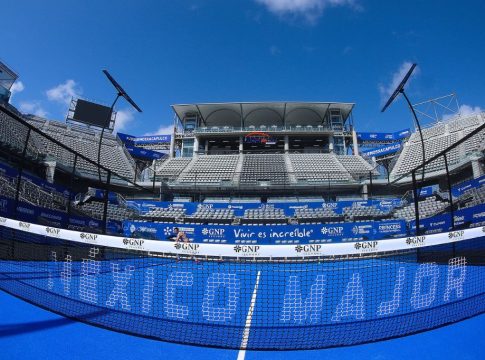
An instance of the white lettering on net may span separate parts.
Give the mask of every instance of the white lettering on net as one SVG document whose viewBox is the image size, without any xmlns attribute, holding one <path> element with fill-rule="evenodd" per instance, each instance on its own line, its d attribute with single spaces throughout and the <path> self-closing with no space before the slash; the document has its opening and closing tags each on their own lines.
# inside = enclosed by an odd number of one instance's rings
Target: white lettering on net
<svg viewBox="0 0 485 360">
<path fill-rule="evenodd" d="M 54 282 L 53 277 L 54 277 L 53 273 L 53 269 L 56 270 L 57 268 L 57 256 L 56 251 L 51 251 L 50 256 L 50 261 L 47 266 L 48 266 L 48 288 L 49 290 L 53 290 L 54 286 Z"/>
<path fill-rule="evenodd" d="M 129 265 L 125 266 L 125 269 L 122 273 L 120 270 L 120 265 L 117 263 L 111 263 L 113 279 L 114 283 L 114 287 L 106 303 L 107 306 L 114 307 L 118 301 L 121 303 L 121 308 L 127 311 L 132 310 L 128 300 L 128 295 L 126 289 L 127 285 L 129 281 L 133 275 L 135 269 L 133 265 Z"/>
<path fill-rule="evenodd" d="M 170 274 L 167 280 L 166 285 L 166 294 L 164 304 L 164 309 L 166 314 L 169 318 L 182 319 L 186 319 L 189 314 L 189 310 L 188 306 L 184 305 L 176 304 L 175 302 L 177 287 L 192 287 L 194 282 L 193 279 L 193 275 L 191 272 L 187 272 L 175 271 Z"/>
<path fill-rule="evenodd" d="M 225 322 L 231 320 L 236 312 L 237 303 L 239 298 L 240 288 L 240 282 L 236 275 L 237 274 L 216 273 L 212 273 L 209 277 L 207 281 L 202 307 L 202 315 L 206 320 L 216 322 Z M 225 306 L 219 307 L 214 306 L 214 302 L 216 301 L 216 295 L 219 287 L 227 288 L 228 292 L 227 299 L 225 302 Z"/>
<path fill-rule="evenodd" d="M 402 289 L 404 284 L 405 278 L 405 268 L 400 266 L 397 276 L 392 299 L 388 301 L 384 301 L 380 303 L 377 314 L 380 316 L 390 315 L 394 313 L 399 307 L 402 293 Z"/>
<path fill-rule="evenodd" d="M 449 301 L 452 291 L 456 291 L 456 299 L 462 298 L 463 294 L 463 286 L 465 281 L 466 275 L 466 257 L 456 257 L 449 260 L 448 267 L 447 281 L 444 296 L 444 301 Z M 458 273 L 457 277 L 454 273 Z"/>
<path fill-rule="evenodd" d="M 150 312 L 152 305 L 152 301 L 154 286 L 154 269 L 152 268 L 148 268 L 145 273 L 145 278 L 143 290 L 142 305 L 142 312 L 146 314 Z"/>
<path fill-rule="evenodd" d="M 64 293 L 66 295 L 70 295 L 71 282 L 72 274 L 72 256 L 68 254 L 65 259 L 65 260 L 63 264 L 63 270 L 61 273 L 61 281 L 63 285 Z"/>
<path fill-rule="evenodd" d="M 321 316 L 321 312 L 323 308 L 324 292 L 326 279 L 324 275 L 317 275 L 316 278 L 315 283 L 311 286 L 309 294 L 306 298 L 304 304 L 299 277 L 292 275 L 289 278 L 284 297 L 283 309 L 281 315 L 280 320 L 284 322 L 291 321 L 292 317 L 295 323 L 302 323 L 306 321 L 309 315 L 310 323 L 319 323 Z"/>
<path fill-rule="evenodd" d="M 96 304 L 98 299 L 97 288 L 97 281 L 96 276 L 100 271 L 101 264 L 100 261 L 94 260 L 96 256 L 99 252 L 99 248 L 90 248 L 89 253 L 89 259 L 82 259 L 81 270 L 81 274 L 79 292 L 79 297 L 83 300 L 92 303 Z"/>
<path fill-rule="evenodd" d="M 435 299 L 436 296 L 437 286 L 439 275 L 439 269 L 436 263 L 426 263 L 419 265 L 414 282 L 412 295 L 410 300 L 412 305 L 414 309 L 418 309 L 430 306 Z M 429 278 L 429 282 L 428 291 L 422 294 L 423 280 Z"/>
<path fill-rule="evenodd" d="M 364 297 L 362 283 L 361 285 L 360 273 L 353 273 L 351 280 L 347 285 L 343 296 L 342 297 L 341 301 L 338 305 L 335 313 L 330 320 L 335 321 L 340 321 L 344 318 L 348 317 L 352 317 L 358 320 L 363 320 L 365 315 L 364 304 Z"/>
</svg>

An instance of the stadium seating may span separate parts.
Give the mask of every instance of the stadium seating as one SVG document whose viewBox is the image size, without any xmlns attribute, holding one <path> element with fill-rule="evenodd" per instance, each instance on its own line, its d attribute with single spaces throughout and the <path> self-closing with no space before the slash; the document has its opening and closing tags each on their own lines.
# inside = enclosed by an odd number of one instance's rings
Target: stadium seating
<svg viewBox="0 0 485 360">
<path fill-rule="evenodd" d="M 214 223 L 221 222 L 232 222 L 234 218 L 234 211 L 231 209 L 217 209 L 201 207 L 191 216 L 186 217 L 187 220 L 192 222 L 196 219 L 201 221 Z"/>
<path fill-rule="evenodd" d="M 50 121 L 37 117 L 30 116 L 26 119 L 34 126 L 51 137 L 96 163 L 98 153 L 99 135 L 91 130 L 69 125 L 54 121 Z M 100 164 L 129 180 L 134 180 L 134 161 L 126 153 L 113 135 L 109 133 L 105 133 L 102 142 Z M 74 166 L 74 155 L 56 144 L 38 135 L 41 152 L 49 155 L 52 159 L 70 167 Z M 95 165 L 78 158 L 76 165 L 77 169 L 89 175 L 97 175 L 97 169 Z"/>
<path fill-rule="evenodd" d="M 180 174 L 192 160 L 192 158 L 184 157 L 179 158 L 173 158 L 166 161 L 161 164 L 161 166 L 157 166 L 156 170 L 156 174 L 163 180 L 173 180 L 177 178 Z"/>
<path fill-rule="evenodd" d="M 82 213 L 95 219 L 101 220 L 103 219 L 104 203 L 97 201 L 91 201 L 91 202 L 74 205 L 74 209 Z M 108 209 L 107 215 L 108 219 L 111 219 L 120 221 L 137 217 L 137 213 L 133 210 L 123 206 L 112 204 L 108 204 Z"/>
<path fill-rule="evenodd" d="M 437 124 L 429 128 L 423 130 L 423 134 L 426 159 L 431 158 L 464 137 L 482 124 L 484 120 L 480 114 L 476 114 L 465 117 L 458 116 Z M 412 169 L 416 167 L 417 159 L 422 159 L 422 148 L 419 133 L 415 132 L 411 136 L 409 140 L 404 146 L 402 151 L 391 173 L 392 178 L 405 175 Z M 447 155 L 448 165 L 452 167 L 459 164 L 465 160 L 467 155 L 479 149 L 485 138 L 485 132 L 482 133 L 468 140 L 463 144 L 451 150 Z M 444 159 L 440 158 L 426 165 L 426 171 L 430 173 L 444 170 Z"/>
<path fill-rule="evenodd" d="M 378 175 L 377 171 L 373 169 L 372 165 L 365 161 L 361 156 L 349 155 L 337 155 L 336 157 L 353 178 L 357 180 L 360 178 L 368 178 L 371 172 L 374 175 Z"/>
<path fill-rule="evenodd" d="M 178 179 L 179 182 L 186 183 L 195 183 L 200 184 L 219 183 L 222 181 L 232 181 L 235 173 L 237 164 L 239 159 L 239 155 L 210 155 L 206 156 L 202 155 L 194 159 L 193 163 L 181 173 Z"/>
<path fill-rule="evenodd" d="M 335 155 L 331 154 L 288 154 L 295 172 L 295 177 L 298 181 L 317 182 L 348 182 L 352 180 L 352 177 Z"/>
<path fill-rule="evenodd" d="M 263 183 L 270 185 L 285 185 L 289 184 L 289 178 L 285 163 L 285 155 L 281 154 L 245 154 L 243 159 L 242 172 L 240 178 L 240 184 L 245 185 L 259 185 Z"/>
<path fill-rule="evenodd" d="M 20 185 L 19 200 L 26 203 L 48 209 L 56 210 L 65 212 L 67 209 L 67 199 L 60 193 L 53 191 L 49 192 L 37 185 L 27 180 L 21 180 Z M 9 178 L 0 174 L 0 195 L 14 199 L 16 191 L 16 179 Z"/>
<path fill-rule="evenodd" d="M 344 207 L 343 212 L 349 221 L 362 220 L 374 220 L 383 219 L 389 216 L 389 212 L 382 211 L 374 206 L 368 206 L 364 207 L 358 206 L 353 206 L 349 207 Z"/>
<path fill-rule="evenodd" d="M 168 219 L 166 218 L 175 219 L 182 218 L 185 214 L 186 209 L 173 207 L 167 208 L 161 208 L 155 207 L 153 208 L 152 208 L 147 212 L 141 215 L 141 217 L 147 218 L 162 219 Z"/>
<path fill-rule="evenodd" d="M 444 210 L 449 204 L 440 200 L 436 196 L 432 196 L 418 202 L 420 216 L 423 218 L 429 217 L 435 215 Z M 401 208 L 399 208 L 394 211 L 394 217 L 400 219 L 404 219 L 410 221 L 415 219 L 415 209 L 414 202 Z"/>
<path fill-rule="evenodd" d="M 318 208 L 314 209 L 310 208 L 298 208 L 296 209 L 295 210 L 295 217 L 299 219 L 333 219 L 337 220 L 337 219 L 341 218 L 341 216 L 335 213 L 333 209 L 329 208 Z"/>
</svg>

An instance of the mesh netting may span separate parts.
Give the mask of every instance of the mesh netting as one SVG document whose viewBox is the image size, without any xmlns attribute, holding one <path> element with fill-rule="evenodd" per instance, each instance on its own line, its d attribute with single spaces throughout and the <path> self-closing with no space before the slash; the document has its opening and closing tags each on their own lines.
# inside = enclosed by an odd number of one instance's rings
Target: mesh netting
<svg viewBox="0 0 485 360">
<path fill-rule="evenodd" d="M 347 257 L 324 257 L 302 260 L 274 260 L 226 259 L 212 260 L 181 257 L 67 241 L 60 238 L 43 236 L 0 226 L 0 288 L 27 301 L 62 315 L 94 325 L 125 333 L 172 342 L 228 348 L 267 349 L 308 349 L 352 345 L 407 335 L 452 323 L 485 312 L 485 291 L 484 242 L 481 238 L 425 248 L 396 251 L 391 254 Z"/>
</svg>

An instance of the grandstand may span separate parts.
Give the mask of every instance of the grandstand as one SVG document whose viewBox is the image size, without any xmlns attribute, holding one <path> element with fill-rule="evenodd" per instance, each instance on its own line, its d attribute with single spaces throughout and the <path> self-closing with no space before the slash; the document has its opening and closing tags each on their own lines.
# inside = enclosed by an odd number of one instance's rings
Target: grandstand
<svg viewBox="0 0 485 360">
<path fill-rule="evenodd" d="M 105 328 L 154 339 L 197 345 L 260 350 L 309 349 L 360 344 L 428 330 L 484 312 L 483 230 L 479 227 L 485 225 L 485 174 L 484 170 L 485 114 L 452 117 L 424 129 L 426 153 L 425 182 L 416 184 L 410 174 L 419 172 L 420 138 L 414 133 L 400 137 L 402 149 L 393 156 L 389 173 L 384 173 L 376 158 L 360 152 L 355 122 L 350 123 L 353 103 L 286 103 L 174 104 L 176 120 L 167 157 L 141 162 L 129 153 L 126 143 L 107 133 L 102 142 L 101 164 L 97 165 L 98 130 L 18 113 L 11 105 L 0 106 L 0 270 L 1 288 L 21 298 L 74 319 Z M 185 234 L 185 240 L 174 243 L 165 240 L 174 236 L 176 227 Z"/>
</svg>

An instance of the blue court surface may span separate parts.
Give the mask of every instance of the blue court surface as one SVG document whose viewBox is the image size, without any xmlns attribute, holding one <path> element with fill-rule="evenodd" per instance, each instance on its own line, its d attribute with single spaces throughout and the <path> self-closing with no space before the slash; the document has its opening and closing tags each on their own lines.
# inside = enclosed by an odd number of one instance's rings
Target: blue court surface
<svg viewBox="0 0 485 360">
<path fill-rule="evenodd" d="M 32 305 L 0 291 L 0 346 L 2 359 L 104 359 L 151 359 L 156 358 L 179 359 L 236 359 L 239 351 L 214 349 L 177 345 L 130 336 L 72 321 Z M 315 351 L 264 352 L 247 351 L 245 359 L 305 359 L 309 357 L 325 359 L 408 359 L 412 358 L 429 359 L 483 359 L 483 340 L 485 336 L 485 314 L 474 318 L 435 330 L 407 337 L 364 345 Z"/>
</svg>

